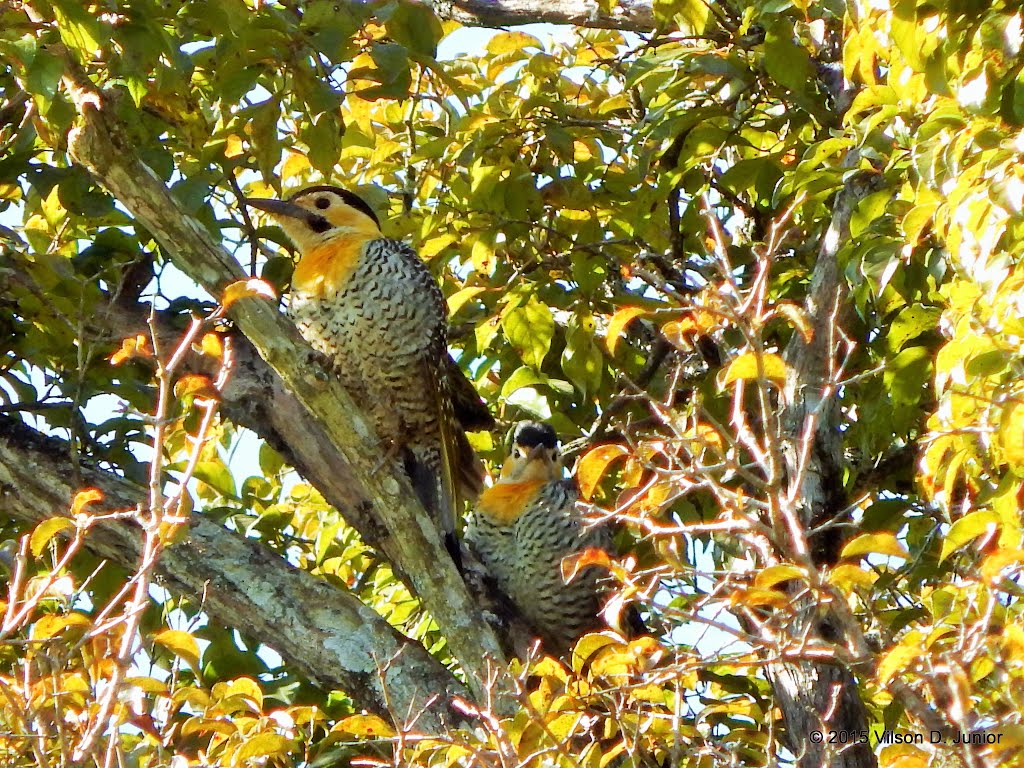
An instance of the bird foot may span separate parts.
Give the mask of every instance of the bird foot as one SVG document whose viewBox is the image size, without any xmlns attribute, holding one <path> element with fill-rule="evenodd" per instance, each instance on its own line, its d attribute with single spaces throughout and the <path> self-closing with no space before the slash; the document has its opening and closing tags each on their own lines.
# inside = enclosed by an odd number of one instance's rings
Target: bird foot
<svg viewBox="0 0 1024 768">
<path fill-rule="evenodd" d="M 320 381 L 329 381 L 332 377 L 332 369 L 334 364 L 329 356 L 319 350 L 311 349 L 307 355 L 306 364 L 307 368 L 312 371 L 315 378 Z"/>
</svg>

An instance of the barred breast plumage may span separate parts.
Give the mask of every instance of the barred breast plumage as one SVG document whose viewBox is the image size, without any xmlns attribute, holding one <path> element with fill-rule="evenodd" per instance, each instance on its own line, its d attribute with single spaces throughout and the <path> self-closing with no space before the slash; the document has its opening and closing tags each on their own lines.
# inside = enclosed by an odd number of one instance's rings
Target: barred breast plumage
<svg viewBox="0 0 1024 768">
<path fill-rule="evenodd" d="M 435 279 L 410 245 L 381 236 L 378 219 L 366 203 L 349 191 L 320 185 L 301 191 L 287 201 L 249 200 L 249 204 L 272 213 L 302 254 L 294 272 L 288 311 L 304 338 L 327 359 L 349 393 L 372 421 L 377 435 L 389 444 L 382 448 L 396 461 L 395 469 L 406 472 L 418 497 L 440 527 L 452 556 L 459 562 L 459 551 L 455 533 L 458 495 L 473 499 L 480 486 L 482 472 L 453 413 L 449 376 L 463 377 L 446 350 L 447 316 L 445 300 Z M 466 381 L 456 381 L 461 402 L 473 429 L 489 426 L 490 416 Z"/>
<path fill-rule="evenodd" d="M 562 559 L 593 547 L 607 548 L 611 541 L 606 529 L 586 526 L 578 509 L 578 493 L 574 481 L 562 479 L 555 435 L 549 425 L 526 421 L 517 427 L 511 452 L 495 485 L 481 494 L 467 529 L 466 541 L 496 585 L 538 635 L 550 653 L 564 654 L 580 636 L 599 627 L 602 592 L 596 568 L 586 567 L 567 584 L 562 577 Z"/>
</svg>

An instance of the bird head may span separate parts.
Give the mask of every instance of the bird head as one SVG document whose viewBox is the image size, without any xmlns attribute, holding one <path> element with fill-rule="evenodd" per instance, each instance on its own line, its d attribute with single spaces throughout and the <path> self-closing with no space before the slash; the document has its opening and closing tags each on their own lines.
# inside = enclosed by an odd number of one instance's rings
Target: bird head
<svg viewBox="0 0 1024 768">
<path fill-rule="evenodd" d="M 530 421 L 519 422 L 514 431 L 511 450 L 502 468 L 499 482 L 518 483 L 540 480 L 549 481 L 561 478 L 561 465 L 557 437 L 555 431 L 549 424 Z"/>
<path fill-rule="evenodd" d="M 354 193 L 334 186 L 313 186 L 298 192 L 286 200 L 247 198 L 246 203 L 253 207 L 267 212 L 274 218 L 299 250 L 304 253 L 338 237 L 347 237 L 357 235 L 380 236 L 379 220 L 369 205 Z"/>
</svg>

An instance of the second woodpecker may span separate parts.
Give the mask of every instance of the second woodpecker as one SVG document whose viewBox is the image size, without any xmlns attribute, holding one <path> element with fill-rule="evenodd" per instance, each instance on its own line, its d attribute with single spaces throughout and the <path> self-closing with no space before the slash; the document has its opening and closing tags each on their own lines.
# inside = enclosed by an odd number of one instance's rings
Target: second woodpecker
<svg viewBox="0 0 1024 768">
<path fill-rule="evenodd" d="M 343 385 L 370 418 L 387 454 L 394 457 L 409 478 L 418 498 L 439 527 L 449 551 L 459 563 L 458 541 L 455 537 L 458 498 L 474 499 L 481 486 L 481 471 L 462 429 L 488 428 L 493 420 L 447 351 L 447 306 L 437 283 L 414 249 L 402 242 L 383 237 L 378 218 L 368 204 L 352 192 L 332 186 L 314 186 L 301 191 L 287 200 L 249 199 L 247 204 L 272 214 L 301 254 L 294 271 L 288 311 L 305 340 L 328 359 Z"/>
<path fill-rule="evenodd" d="M 611 535 L 603 526 L 587 527 L 578 508 L 578 491 L 575 481 L 563 478 L 556 433 L 549 424 L 526 421 L 516 425 L 509 454 L 494 485 L 482 492 L 466 531 L 466 542 L 502 595 L 508 598 L 550 654 L 564 655 L 580 636 L 601 626 L 600 612 L 605 594 L 597 569 L 589 565 L 567 583 L 563 579 L 562 560 L 592 548 L 609 549 Z"/>
</svg>

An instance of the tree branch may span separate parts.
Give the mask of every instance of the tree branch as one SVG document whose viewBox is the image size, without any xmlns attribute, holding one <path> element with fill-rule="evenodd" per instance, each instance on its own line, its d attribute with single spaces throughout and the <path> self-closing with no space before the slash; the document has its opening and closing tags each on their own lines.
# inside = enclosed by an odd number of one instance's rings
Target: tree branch
<svg viewBox="0 0 1024 768">
<path fill-rule="evenodd" d="M 653 4 L 650 0 L 618 0 L 611 11 L 605 11 L 596 0 L 413 0 L 432 9 L 440 18 L 454 20 L 466 25 L 495 27 L 543 22 L 555 24 L 568 24 L 594 28 L 604 28 L 637 31 L 651 31 L 656 27 Z"/>
<path fill-rule="evenodd" d="M 488 694 L 489 668 L 505 664 L 499 641 L 482 616 L 441 543 L 435 527 L 417 502 L 407 479 L 380 472 L 380 442 L 354 402 L 335 378 L 314 376 L 307 361 L 316 359 L 310 347 L 302 340 L 294 326 L 279 313 L 276 306 L 260 296 L 246 296 L 232 304 L 229 314 L 305 409 L 320 423 L 331 444 L 341 453 L 366 502 L 365 515 L 381 521 L 393 536 L 396 566 L 408 574 L 419 597 L 440 626 L 467 677 L 470 689 L 483 702 Z M 146 227 L 178 268 L 216 297 L 230 284 L 246 277 L 236 260 L 222 248 L 201 223 L 183 212 L 163 182 L 138 158 L 115 114 L 114 96 L 98 90 L 66 51 L 65 87 L 80 116 L 69 134 L 69 154 Z"/>
<path fill-rule="evenodd" d="M 838 427 L 839 416 L 834 365 L 842 318 L 846 309 L 848 288 L 837 258 L 842 245 L 848 241 L 850 219 L 859 202 L 879 187 L 880 178 L 871 174 L 853 174 L 837 196 L 832 220 L 822 239 L 805 306 L 806 316 L 815 320 L 815 334 L 808 340 L 795 333 L 784 355 L 787 364 L 786 407 L 782 416 L 783 439 L 789 482 L 800 484 L 788 495 L 795 500 L 802 530 L 813 529 L 819 522 L 833 518 L 846 506 L 842 485 L 842 435 Z M 868 718 L 851 669 L 810 661 L 774 663 L 769 667 L 774 690 L 786 722 L 790 748 L 798 757 L 797 768 L 871 768 L 878 763 L 869 745 L 860 743 L 833 752 L 827 743 L 814 743 L 806 736 L 813 731 L 868 732 Z M 852 642 L 835 616 L 820 617 L 818 601 L 805 598 L 798 601 L 787 633 L 792 637 L 817 636 L 834 641 L 837 635 Z M 829 566 L 837 560 L 841 544 L 839 529 L 829 528 L 810 548 L 810 562 L 815 566 Z"/>
<path fill-rule="evenodd" d="M 196 513 L 190 517 L 188 538 L 164 550 L 157 569 L 175 590 L 203 597 L 203 610 L 216 622 L 239 629 L 248 636 L 277 650 L 286 660 L 324 690 L 341 689 L 367 709 L 398 718 L 423 711 L 416 728 L 437 733 L 465 719 L 447 705 L 449 697 L 465 693 L 456 679 L 418 644 L 405 638 L 355 597 L 287 564 L 277 553 Z M 68 511 L 76 488 L 71 484 L 66 442 L 45 436 L 16 419 L 0 416 L 0 499 L 9 513 L 31 525 Z M 84 544 L 96 554 L 128 569 L 137 567 L 143 534 L 132 519 L 105 520 L 92 528 Z M 92 507 L 99 512 L 136 507 L 147 495 L 143 487 L 82 462 L 83 481 L 105 492 L 105 501 Z"/>
</svg>

